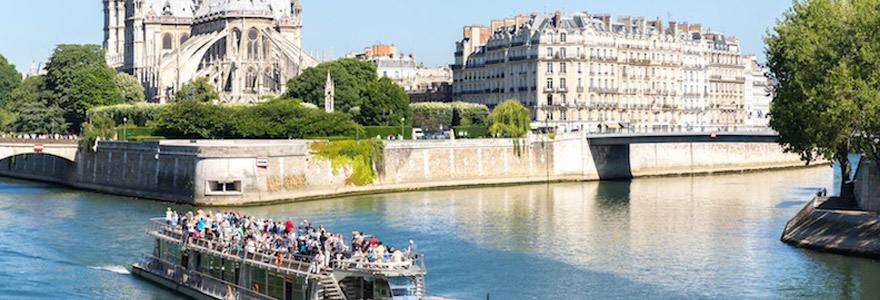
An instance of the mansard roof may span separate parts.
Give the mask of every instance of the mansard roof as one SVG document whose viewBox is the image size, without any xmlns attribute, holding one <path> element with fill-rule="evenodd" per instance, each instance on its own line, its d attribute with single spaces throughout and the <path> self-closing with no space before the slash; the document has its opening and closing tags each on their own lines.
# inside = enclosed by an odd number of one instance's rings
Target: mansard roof
<svg viewBox="0 0 880 300">
<path fill-rule="evenodd" d="M 274 17 L 278 19 L 291 14 L 291 8 L 294 2 L 299 1 L 281 0 L 206 0 L 196 11 L 195 16 L 198 17 L 219 13 L 231 11 L 271 12 Z"/>
</svg>

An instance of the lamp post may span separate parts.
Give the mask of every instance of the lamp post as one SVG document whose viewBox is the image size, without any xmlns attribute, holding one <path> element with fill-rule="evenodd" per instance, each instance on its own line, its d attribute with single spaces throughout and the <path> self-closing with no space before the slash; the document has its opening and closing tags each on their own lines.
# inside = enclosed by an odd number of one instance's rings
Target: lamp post
<svg viewBox="0 0 880 300">
<path fill-rule="evenodd" d="M 402 117 L 401 120 L 401 140 L 403 140 L 405 139 L 404 128 L 405 117 Z"/>
<path fill-rule="evenodd" d="M 124 117 L 123 120 L 123 137 L 126 142 L 127 140 L 127 126 L 126 128 L 127 122 L 127 117 Z"/>
</svg>

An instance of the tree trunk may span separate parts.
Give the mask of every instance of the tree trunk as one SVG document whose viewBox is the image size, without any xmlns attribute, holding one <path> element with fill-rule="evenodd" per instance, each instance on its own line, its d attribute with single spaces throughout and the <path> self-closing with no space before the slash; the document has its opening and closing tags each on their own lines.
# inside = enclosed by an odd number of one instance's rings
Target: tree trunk
<svg viewBox="0 0 880 300">
<path fill-rule="evenodd" d="M 846 188 L 847 182 L 851 180 L 851 167 L 848 156 L 850 152 L 846 143 L 845 143 L 838 147 L 837 156 L 837 160 L 839 161 L 841 174 L 841 179 L 839 196 L 841 197 L 843 201 L 850 201 L 850 199 L 844 199 L 842 198 L 848 196 L 852 193 L 847 193 Z"/>
</svg>

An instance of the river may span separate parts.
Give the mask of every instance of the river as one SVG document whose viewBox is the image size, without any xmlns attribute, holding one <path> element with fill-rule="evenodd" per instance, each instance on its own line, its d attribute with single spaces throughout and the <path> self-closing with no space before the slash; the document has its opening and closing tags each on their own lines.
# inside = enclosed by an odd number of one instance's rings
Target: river
<svg viewBox="0 0 880 300">
<path fill-rule="evenodd" d="M 880 299 L 880 262 L 801 250 L 778 241 L 784 225 L 820 187 L 833 188 L 833 171 L 829 166 L 802 169 L 728 175 L 637 179 L 631 182 L 591 182 L 400 193 L 246 208 L 242 212 L 261 217 L 307 219 L 339 233 L 359 229 L 394 245 L 404 245 L 413 238 L 427 257 L 429 274 L 426 285 L 431 292 L 469 299 L 536 299 L 745 299 Z M 0 299 L 181 299 L 178 295 L 128 274 L 127 266 L 150 248 L 152 242 L 144 232 L 147 218 L 161 215 L 168 204 L 158 202 L 98 194 L 2 178 L 0 190 Z"/>
</svg>

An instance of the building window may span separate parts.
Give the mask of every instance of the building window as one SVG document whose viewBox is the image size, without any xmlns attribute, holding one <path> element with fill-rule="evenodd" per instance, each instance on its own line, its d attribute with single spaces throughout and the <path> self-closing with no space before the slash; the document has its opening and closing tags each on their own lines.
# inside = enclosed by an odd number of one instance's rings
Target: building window
<svg viewBox="0 0 880 300">
<path fill-rule="evenodd" d="M 564 47 L 560 48 L 560 58 L 566 58 L 566 49 L 567 48 Z"/>
<path fill-rule="evenodd" d="M 553 64 L 552 62 L 548 62 L 546 65 L 546 72 L 552 74 L 553 72 Z"/>
<path fill-rule="evenodd" d="M 553 89 L 553 80 L 552 78 L 548 78 L 546 84 L 546 88 L 549 90 Z"/>
<path fill-rule="evenodd" d="M 547 50 L 546 57 L 549 58 L 553 58 L 553 49 L 552 47 L 548 47 Z"/>
<path fill-rule="evenodd" d="M 554 43 L 554 35 L 551 33 L 550 32 L 547 36 L 547 42 L 550 43 Z"/>
<path fill-rule="evenodd" d="M 552 94 L 548 94 L 547 97 L 547 103 L 545 103 L 549 106 L 552 106 L 553 104 L 553 96 Z"/>
<path fill-rule="evenodd" d="M 561 89 L 565 89 L 566 87 L 566 80 L 567 79 L 564 78 L 560 79 L 560 87 Z"/>
<path fill-rule="evenodd" d="M 173 48 L 173 38 L 171 34 L 170 33 L 166 33 L 163 37 L 162 48 L 164 50 L 172 50 Z"/>
<path fill-rule="evenodd" d="M 560 73 L 566 73 L 566 64 L 567 63 L 564 62 L 560 63 Z"/>
<path fill-rule="evenodd" d="M 560 42 L 562 43 L 566 43 L 567 41 L 567 37 L 566 33 L 562 33 L 560 36 Z"/>
</svg>

